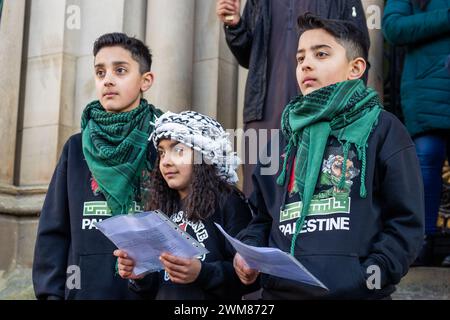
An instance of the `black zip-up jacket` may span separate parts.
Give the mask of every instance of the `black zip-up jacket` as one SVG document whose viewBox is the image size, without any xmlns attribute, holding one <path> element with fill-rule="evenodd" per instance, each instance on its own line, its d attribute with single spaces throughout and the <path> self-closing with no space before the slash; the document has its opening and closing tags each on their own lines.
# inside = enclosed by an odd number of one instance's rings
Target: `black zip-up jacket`
<svg viewBox="0 0 450 320">
<path fill-rule="evenodd" d="M 413 142 L 403 125 L 390 113 L 382 110 L 377 124 L 368 140 L 365 182 L 368 197 L 360 198 L 361 164 L 355 149 L 350 149 L 347 165 L 347 179 L 344 189 L 340 190 L 338 186 L 342 164 L 342 145 L 332 136 L 328 141 L 314 197 L 305 224 L 296 241 L 295 256 L 310 272 L 329 288 L 328 293 L 300 283 L 272 276 L 262 275 L 263 299 L 343 298 L 378 299 L 387 297 L 395 290 L 395 286 L 407 272 L 410 264 L 414 261 L 423 241 L 424 211 L 423 187 L 420 169 Z M 298 194 L 292 187 L 292 164 L 288 169 L 290 177 L 282 187 L 276 184 L 277 175 L 263 175 L 259 173 L 262 166 L 258 165 L 253 176 L 254 192 L 250 200 L 257 208 L 256 216 L 245 230 L 239 234 L 239 238 L 249 245 L 276 247 L 290 253 L 291 241 L 301 206 Z M 371 291 L 365 280 L 376 288 Z"/>
<path fill-rule="evenodd" d="M 242 295 L 258 289 L 258 285 L 245 286 L 241 283 L 234 270 L 233 266 L 234 250 L 222 234 L 214 224 L 214 222 L 222 226 L 227 233 L 234 236 L 247 226 L 252 217 L 251 210 L 246 200 L 235 191 L 230 194 L 222 196 L 220 205 L 216 206 L 216 212 L 206 219 L 195 222 L 189 221 L 184 218 L 182 211 L 171 216 L 172 220 L 207 248 L 209 253 L 201 257 L 201 270 L 197 279 L 189 284 L 173 284 L 164 271 L 151 273 L 140 280 L 130 281 L 130 289 L 148 299 L 167 300 L 240 300 Z"/>
<path fill-rule="evenodd" d="M 116 258 L 112 253 L 117 247 L 95 227 L 94 223 L 110 217 L 111 215 L 103 195 L 94 193 L 93 188 L 95 182 L 84 158 L 82 147 L 81 134 L 76 134 L 67 141 L 52 178 L 40 216 L 33 265 L 33 281 L 36 298 L 41 299 L 137 299 L 140 297 L 128 289 L 128 281 L 121 278 L 116 271 Z M 152 144 L 149 144 L 148 155 L 150 161 L 154 161 L 156 153 Z"/>
<path fill-rule="evenodd" d="M 267 71 L 268 65 L 267 61 L 270 38 L 271 15 L 270 0 L 247 0 L 245 7 L 239 23 L 235 27 L 224 26 L 225 30 L 226 40 L 230 49 L 240 65 L 245 68 L 249 69 L 245 90 L 244 105 L 244 123 L 263 119 L 263 109 L 265 104 L 267 80 Z M 360 0 L 309 0 L 316 9 L 313 13 L 324 18 L 341 19 L 354 22 L 366 35 L 369 40 L 368 31 L 364 11 Z M 356 10 L 356 19 L 353 15 L 353 6 Z M 294 20 L 302 13 L 294 14 Z"/>
</svg>

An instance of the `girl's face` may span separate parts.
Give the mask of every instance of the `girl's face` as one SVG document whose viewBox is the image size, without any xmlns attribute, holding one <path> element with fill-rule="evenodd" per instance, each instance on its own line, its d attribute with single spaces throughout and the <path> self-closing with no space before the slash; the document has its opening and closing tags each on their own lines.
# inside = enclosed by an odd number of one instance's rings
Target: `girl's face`
<svg viewBox="0 0 450 320">
<path fill-rule="evenodd" d="M 189 194 L 193 171 L 193 150 L 185 145 L 176 141 L 168 139 L 162 139 L 158 145 L 158 152 L 160 160 L 159 167 L 161 173 L 164 179 L 170 188 L 178 191 L 180 198 L 183 199 Z"/>
</svg>

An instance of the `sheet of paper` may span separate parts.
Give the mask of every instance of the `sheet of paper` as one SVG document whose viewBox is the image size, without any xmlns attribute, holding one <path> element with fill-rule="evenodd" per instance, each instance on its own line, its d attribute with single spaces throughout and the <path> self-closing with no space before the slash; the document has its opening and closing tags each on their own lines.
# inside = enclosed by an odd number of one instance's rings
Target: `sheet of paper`
<svg viewBox="0 0 450 320">
<path fill-rule="evenodd" d="M 242 256 L 249 266 L 250 268 L 258 270 L 263 273 L 304 283 L 309 285 L 318 286 L 328 290 L 326 286 L 306 269 L 302 264 L 293 257 L 277 248 L 265 247 L 256 247 L 247 245 L 227 234 L 220 225 L 216 223 L 217 228 L 221 231 L 238 253 Z"/>
<path fill-rule="evenodd" d="M 202 255 L 208 253 L 207 249 L 191 236 L 182 230 L 162 213 L 153 211 L 127 215 L 119 215 L 96 223 L 97 228 L 103 233 L 120 249 L 125 250 L 128 254 L 136 263 L 134 273 L 137 275 L 144 273 L 162 270 L 163 266 L 159 260 L 160 253 L 167 252 L 176 256 L 187 258 L 197 257 Z"/>
</svg>

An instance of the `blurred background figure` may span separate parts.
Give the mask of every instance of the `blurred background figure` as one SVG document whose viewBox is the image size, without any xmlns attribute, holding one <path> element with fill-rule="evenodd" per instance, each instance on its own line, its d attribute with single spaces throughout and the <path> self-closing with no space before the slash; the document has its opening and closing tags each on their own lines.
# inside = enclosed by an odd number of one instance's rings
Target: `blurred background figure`
<svg viewBox="0 0 450 320">
<path fill-rule="evenodd" d="M 364 11 L 360 0 L 247 0 L 241 17 L 240 13 L 241 5 L 240 0 L 218 0 L 216 10 L 219 19 L 224 23 L 226 40 L 230 49 L 241 66 L 249 70 L 245 91 L 244 106 L 244 129 L 279 129 L 282 110 L 291 99 L 299 93 L 295 73 L 296 61 L 295 57 L 298 43 L 298 31 L 296 25 L 297 17 L 307 11 L 324 18 L 348 20 L 353 22 L 369 37 Z M 249 146 L 246 142 L 244 165 L 244 193 L 249 196 L 253 188 L 251 184 L 251 175 L 254 169 L 255 165 L 248 163 Z M 258 152 L 252 149 L 251 154 Z"/>
<path fill-rule="evenodd" d="M 0 0 L 0 20 L 1 22 L 2 10 L 3 4 L 3 0 Z"/>
<path fill-rule="evenodd" d="M 383 22 L 383 31 L 387 40 L 394 45 L 406 46 L 406 53 L 401 84 L 401 105 L 406 125 L 416 145 L 416 150 L 420 161 L 425 190 L 425 237 L 423 248 L 416 261 L 415 265 L 432 265 L 434 261 L 434 241 L 438 232 L 437 221 L 442 189 L 442 168 L 445 160 L 450 154 L 450 74 L 448 70 L 448 56 L 450 52 L 450 0 L 388 0 L 385 7 Z"/>
<path fill-rule="evenodd" d="M 443 171 L 443 187 L 441 199 L 441 205 L 439 209 L 439 212 L 437 226 L 441 231 L 442 234 L 446 236 L 450 244 L 450 159 L 448 158 L 444 166 Z M 444 258 L 442 262 L 442 266 L 446 267 L 450 267 L 450 254 Z M 450 75 L 450 55 L 447 57 L 446 68 Z"/>
</svg>

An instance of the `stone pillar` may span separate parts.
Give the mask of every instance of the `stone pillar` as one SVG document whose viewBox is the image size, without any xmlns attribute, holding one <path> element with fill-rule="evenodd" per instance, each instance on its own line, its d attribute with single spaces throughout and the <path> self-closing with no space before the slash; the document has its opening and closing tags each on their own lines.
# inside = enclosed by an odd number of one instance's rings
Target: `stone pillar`
<svg viewBox="0 0 450 320">
<path fill-rule="evenodd" d="M 147 7 L 147 19 L 146 42 L 152 51 L 154 59 L 152 70 L 155 74 L 155 81 L 152 88 L 144 95 L 150 102 L 163 109 L 178 112 L 190 108 L 192 101 L 193 66 L 194 46 L 195 6 L 195 0 L 148 0 Z"/>
<path fill-rule="evenodd" d="M 1 277 L 1 271 L 5 270 L 9 271 L 18 266 L 27 268 L 31 268 L 37 226 L 38 222 L 37 215 L 41 210 L 43 201 L 45 196 L 46 188 L 38 188 L 34 187 L 28 188 L 20 188 L 12 186 L 0 186 L 0 279 Z"/>
<path fill-rule="evenodd" d="M 146 27 L 147 5 L 147 0 L 128 0 L 124 2 L 124 14 L 123 21 L 124 19 L 123 28 L 123 32 L 129 35 L 129 36 L 133 36 L 143 41 L 145 40 Z"/>
<path fill-rule="evenodd" d="M 0 164 L 0 184 L 13 185 L 14 176 L 15 154 L 16 148 L 16 134 L 18 117 L 22 54 L 25 11 L 25 1 L 5 0 L 3 4 L 0 23 L 0 70 L 3 70 L 0 74 L 0 138 Z"/>
<path fill-rule="evenodd" d="M 216 2 L 212 1 L 196 0 L 195 37 L 193 91 L 193 109 L 217 119 L 226 129 L 234 129 L 236 126 L 237 104 L 237 64 L 226 43 L 222 24 L 216 16 L 215 12 Z"/>
<path fill-rule="evenodd" d="M 68 5 L 76 1 L 46 0 L 35 0 L 31 2 L 26 72 L 25 96 L 23 111 L 23 123 L 19 123 L 19 134 L 22 138 L 19 181 L 19 185 L 40 185 L 48 183 L 52 175 L 63 144 L 72 133 L 74 99 L 75 95 L 76 63 L 74 51 L 77 47 L 76 33 L 66 33 L 66 10 L 69 9 Z"/>
<path fill-rule="evenodd" d="M 369 74 L 368 85 L 376 89 L 380 95 L 382 99 L 384 92 L 383 84 L 384 80 L 383 73 L 383 61 L 384 39 L 381 28 L 384 5 L 384 0 L 361 0 L 365 11 L 371 44 L 369 55 L 369 60 L 371 67 Z"/>
</svg>

